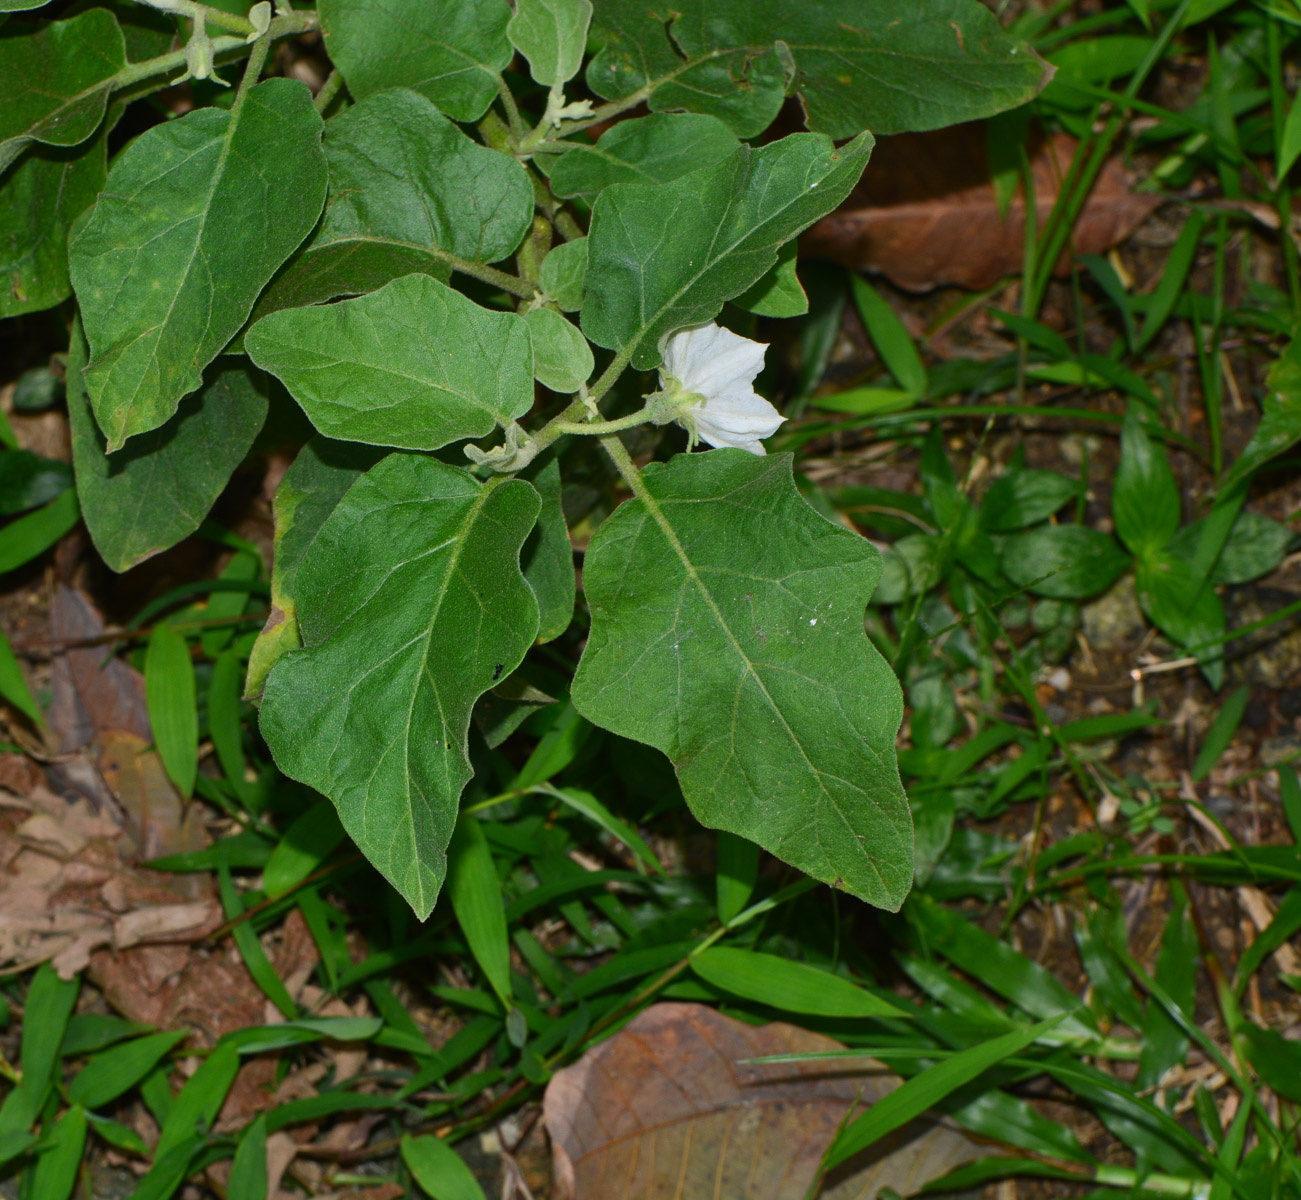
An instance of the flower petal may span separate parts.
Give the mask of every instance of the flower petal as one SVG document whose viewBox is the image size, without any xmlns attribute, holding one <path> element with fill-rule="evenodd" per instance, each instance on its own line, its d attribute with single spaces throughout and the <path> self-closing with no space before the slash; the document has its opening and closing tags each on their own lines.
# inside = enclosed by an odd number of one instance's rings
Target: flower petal
<svg viewBox="0 0 1301 1200">
<path fill-rule="evenodd" d="M 709 397 L 726 393 L 751 392 L 754 378 L 762 368 L 767 345 L 747 339 L 711 322 L 707 325 L 680 331 L 670 338 L 665 347 L 662 374 L 677 379 L 685 391 Z"/>
</svg>

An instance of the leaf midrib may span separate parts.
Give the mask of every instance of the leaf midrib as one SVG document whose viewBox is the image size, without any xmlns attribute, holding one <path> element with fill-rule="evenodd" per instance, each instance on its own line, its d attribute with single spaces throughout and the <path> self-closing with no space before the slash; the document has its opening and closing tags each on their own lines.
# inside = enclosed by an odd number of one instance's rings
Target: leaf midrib
<svg viewBox="0 0 1301 1200">
<path fill-rule="evenodd" d="M 767 705 L 780 722 L 782 728 L 804 762 L 825 802 L 842 821 L 849 832 L 854 833 L 852 824 L 823 782 L 823 774 L 807 755 L 801 741 L 786 719 L 781 709 L 769 692 L 761 676 L 736 638 L 709 590 L 705 585 L 658 501 L 651 491 L 643 485 L 638 491 L 638 498 L 649 512 L 680 561 L 689 580 L 696 588 L 746 671 L 755 681 Z M 890 889 L 879 867 L 870 855 L 864 854 L 864 859 L 876 875 L 883 891 L 889 895 Z"/>
</svg>

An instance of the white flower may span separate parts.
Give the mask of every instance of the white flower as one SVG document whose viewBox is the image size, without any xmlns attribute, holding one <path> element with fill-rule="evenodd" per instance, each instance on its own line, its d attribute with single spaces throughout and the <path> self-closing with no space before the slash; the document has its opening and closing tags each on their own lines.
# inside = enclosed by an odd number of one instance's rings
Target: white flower
<svg viewBox="0 0 1301 1200">
<path fill-rule="evenodd" d="M 712 323 L 674 333 L 663 346 L 663 364 L 660 371 L 664 399 L 671 408 L 672 416 L 686 427 L 693 445 L 698 436 L 713 447 L 736 447 L 761 456 L 765 451 L 759 440 L 771 436 L 786 419 L 765 399 L 753 392 L 753 382 L 762 367 L 767 345 L 750 340 Z"/>
</svg>

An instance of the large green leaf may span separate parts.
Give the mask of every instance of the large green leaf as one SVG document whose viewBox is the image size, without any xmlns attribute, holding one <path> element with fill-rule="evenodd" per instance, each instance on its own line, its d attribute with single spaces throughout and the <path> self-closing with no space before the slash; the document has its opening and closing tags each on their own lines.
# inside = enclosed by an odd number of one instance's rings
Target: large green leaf
<svg viewBox="0 0 1301 1200">
<path fill-rule="evenodd" d="M 32 140 L 66 148 L 91 137 L 103 118 L 116 73 L 126 65 L 126 52 L 122 34 L 112 14 L 103 9 L 93 9 L 69 20 L 55 22 L 34 33 L 20 26 L 0 33 L 0 172 L 5 169 Z"/>
<path fill-rule="evenodd" d="M 67 256 L 67 239 L 73 221 L 91 204 L 104 185 L 106 174 L 105 140 L 102 136 L 90 143 L 70 150 L 50 147 L 31 147 L 9 174 L 0 179 L 0 319 L 53 307 L 71 295 Z"/>
<path fill-rule="evenodd" d="M 718 313 L 724 301 L 745 291 L 776 264 L 778 248 L 843 200 L 860 176 L 874 143 L 867 133 L 838 149 L 823 135 L 795 134 L 755 150 L 743 145 L 724 161 L 664 184 L 614 184 L 596 198 L 587 246 L 587 288 L 582 311 L 583 332 L 597 345 L 620 349 L 636 345 L 632 364 L 643 369 L 658 365 L 661 336 L 708 320 Z"/>
<path fill-rule="evenodd" d="M 532 220 L 534 195 L 525 169 L 513 158 L 472 141 L 418 92 L 394 88 L 363 100 L 326 123 L 324 147 L 329 166 L 329 194 L 322 223 L 263 296 L 254 315 L 376 289 L 405 274 L 423 271 L 445 279 L 458 259 L 489 263 L 505 258 L 517 248 Z"/>
<path fill-rule="evenodd" d="M 512 14 L 506 0 L 422 0 L 415 4 L 397 0 L 322 0 L 320 11 L 328 51 L 356 100 L 388 88 L 409 87 L 424 94 L 456 121 L 473 121 L 481 117 L 498 92 L 501 71 L 515 53 L 505 31 Z"/>
<path fill-rule="evenodd" d="M 350 837 L 423 919 L 431 910 L 446 872 L 446 850 L 456 819 L 459 794 L 471 774 L 466 738 L 474 700 L 517 667 L 538 631 L 538 605 L 519 568 L 519 551 L 540 510 L 537 492 L 523 480 L 497 479 L 481 485 L 469 473 L 430 458 L 390 454 L 353 485 L 321 527 L 297 570 L 297 612 L 305 648 L 281 657 L 267 679 L 261 713 L 261 729 L 282 771 L 330 796 Z"/>
<path fill-rule="evenodd" d="M 1032 98 L 1049 77 L 1049 70 L 1027 45 L 1004 33 L 993 15 L 976 0 L 935 0 L 902 4 L 895 0 L 840 0 L 835 4 L 809 3 L 805 0 L 682 0 L 669 12 L 652 0 L 602 0 L 593 23 L 604 48 L 588 67 L 588 83 L 598 95 L 615 100 L 645 90 L 652 111 L 682 109 L 719 116 L 744 138 L 762 132 L 776 116 L 790 86 L 801 99 L 810 128 L 844 139 L 867 127 L 880 134 L 929 129 L 992 115 Z"/>
<path fill-rule="evenodd" d="M 92 356 L 84 375 L 93 408 L 112 451 L 129 437 L 159 427 L 173 415 L 181 398 L 200 387 L 203 370 L 241 328 L 263 286 L 316 223 L 325 197 L 326 168 L 320 143 L 322 124 L 307 89 L 296 80 L 270 79 L 254 87 L 236 109 L 204 108 L 149 130 L 123 151 L 110 171 L 106 190 L 71 240 L 71 272 Z"/>
<path fill-rule="evenodd" d="M 643 118 L 618 122 L 605 132 L 595 145 L 577 144 L 561 156 L 552 169 L 549 183 L 555 196 L 593 196 L 611 183 L 622 182 L 667 183 L 697 169 L 715 164 L 735 153 L 740 142 L 723 121 L 703 114 L 651 114 Z"/>
<path fill-rule="evenodd" d="M 204 387 L 184 400 L 177 412 L 164 426 L 132 440 L 129 445 L 112 454 L 105 454 L 105 439 L 96 424 L 80 380 L 87 350 L 78 324 L 74 325 L 68 363 L 68 407 L 78 494 L 87 526 L 100 554 L 112 569 L 120 572 L 173 545 L 196 530 L 261 430 L 267 411 L 267 398 L 243 360 L 228 359 L 209 368 Z"/>
<path fill-rule="evenodd" d="M 318 430 L 330 438 L 408 449 L 432 450 L 459 439 L 483 436 L 525 414 L 533 403 L 533 366 L 530 336 L 523 318 L 513 313 L 491 312 L 430 276 L 414 273 L 367 295 L 335 304 L 278 311 L 262 319 L 246 333 L 245 349 L 258 365 L 280 377 Z"/>
<path fill-rule="evenodd" d="M 298 566 L 319 529 L 354 482 L 377 461 L 380 452 L 370 447 L 315 437 L 304 446 L 276 489 L 273 505 L 275 527 L 271 587 L 271 612 L 251 651 L 244 698 L 260 698 L 269 669 L 285 653 L 303 645 L 296 614 L 295 583 Z"/>
<path fill-rule="evenodd" d="M 803 871 L 884 908 L 898 909 L 914 876 L 912 825 L 895 758 L 895 738 L 903 715 L 899 682 L 863 632 L 864 608 L 880 573 L 880 557 L 869 543 L 821 517 L 797 494 L 789 456 L 757 457 L 735 450 L 717 450 L 652 465 L 643 472 L 644 490 L 602 524 L 587 550 L 583 577 L 593 625 L 573 686 L 573 703 L 587 719 L 627 737 L 656 746 L 673 760 L 687 803 L 704 824 L 746 837 Z"/>
</svg>

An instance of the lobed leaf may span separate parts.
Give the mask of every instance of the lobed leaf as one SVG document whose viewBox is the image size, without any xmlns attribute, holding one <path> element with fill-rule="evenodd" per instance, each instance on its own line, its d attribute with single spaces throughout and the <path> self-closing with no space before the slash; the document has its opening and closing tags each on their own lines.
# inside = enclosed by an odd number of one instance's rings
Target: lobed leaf
<svg viewBox="0 0 1301 1200">
<path fill-rule="evenodd" d="M 719 119 L 704 114 L 670 113 L 620 121 L 607 130 L 593 146 L 576 143 L 556 161 L 548 181 L 556 197 L 593 197 L 612 182 L 666 183 L 704 167 L 711 166 L 734 154 L 740 144 L 735 134 Z"/>
<path fill-rule="evenodd" d="M 519 569 L 519 549 L 538 516 L 538 494 L 522 479 L 480 484 L 466 472 L 429 458 L 391 454 L 355 483 L 324 522 L 297 569 L 298 613 L 305 648 L 283 656 L 269 672 L 261 712 L 261 729 L 282 771 L 331 797 L 351 838 L 423 919 L 431 910 L 446 873 L 446 850 L 456 819 L 459 794 L 471 774 L 466 733 L 474 700 L 517 666 L 537 634 L 538 606 Z"/>
<path fill-rule="evenodd" d="M 898 683 L 863 631 L 863 611 L 882 568 L 871 544 L 824 519 L 806 504 L 794 486 L 790 457 L 760 458 L 732 450 L 717 450 L 646 468 L 643 491 L 602 524 L 587 550 L 583 580 L 592 614 L 592 630 L 574 682 L 573 703 L 591 722 L 657 747 L 673 761 L 688 804 L 701 823 L 746 837 L 807 873 L 884 908 L 898 909 L 914 874 L 912 826 L 893 751 L 903 708 Z"/>
<path fill-rule="evenodd" d="M 525 168 L 511 157 L 472 141 L 421 93 L 395 88 L 367 98 L 325 123 L 324 148 L 329 170 L 329 191 L 322 223 L 259 300 L 255 317 L 278 309 L 316 303 L 339 295 L 367 293 L 416 270 L 445 280 L 458 259 L 491 264 L 513 253 L 531 224 L 535 199 Z"/>
<path fill-rule="evenodd" d="M 273 503 L 275 528 L 271 585 L 271 612 L 265 626 L 252 647 L 244 697 L 250 700 L 261 695 L 267 673 L 283 653 L 302 646 L 296 613 L 294 581 L 299 563 L 320 527 L 352 484 L 379 459 L 379 453 L 371 448 L 317 437 L 306 443 L 278 486 Z"/>
<path fill-rule="evenodd" d="M 501 71 L 515 53 L 505 31 L 512 12 L 505 0 L 423 0 L 417 5 L 394 0 L 323 0 L 319 7 L 327 50 L 357 101 L 387 88 L 411 88 L 426 96 L 455 121 L 474 121 L 482 116 L 498 92 Z"/>
<path fill-rule="evenodd" d="M 745 291 L 776 264 L 778 248 L 844 199 L 865 167 L 874 141 L 865 133 L 838 149 L 823 135 L 795 134 L 754 150 L 744 145 L 723 161 L 665 184 L 617 184 L 607 187 L 596 199 L 587 243 L 589 264 L 581 327 L 590 340 L 607 348 L 632 351 L 632 365 L 644 370 L 660 363 L 659 340 L 673 331 L 708 321 L 720 311 L 723 302 Z"/>
<path fill-rule="evenodd" d="M 834 5 L 809 4 L 799 0 L 684 0 L 669 13 L 649 0 L 604 0 L 597 10 L 594 30 L 604 45 L 586 72 L 590 88 L 605 99 L 621 99 L 642 92 L 653 112 L 680 109 L 718 116 L 743 138 L 761 133 L 775 118 L 790 89 L 800 98 L 809 128 L 843 140 L 868 127 L 881 135 L 930 129 L 989 116 L 1032 99 L 1051 76 L 1051 69 L 1024 43 L 1003 32 L 995 16 L 974 0 L 929 0 L 924 4 L 898 4 L 896 0 L 844 0 Z"/>
<path fill-rule="evenodd" d="M 490 311 L 428 275 L 414 274 L 397 280 L 368 295 L 330 305 L 284 310 L 265 316 L 247 333 L 244 346 L 254 362 L 280 378 L 321 434 L 342 440 L 417 450 L 433 450 L 459 439 L 483 436 L 527 413 L 533 402 L 533 353 L 527 325 L 517 314 Z"/>
<path fill-rule="evenodd" d="M 203 370 L 242 327 L 264 285 L 317 222 L 325 196 L 325 162 L 320 143 L 322 124 L 305 86 L 295 81 L 271 78 L 254 87 L 234 111 L 208 107 L 150 129 L 122 152 L 109 174 L 107 188 L 71 240 L 70 268 L 92 357 L 84 372 L 86 390 L 111 452 L 120 448 L 128 437 L 163 426 L 185 396 L 201 387 Z"/>
<path fill-rule="evenodd" d="M 12 163 L 27 145 L 34 141 L 62 147 L 73 146 L 91 136 L 102 121 L 116 74 L 126 65 L 126 50 L 122 34 L 112 14 L 104 9 L 92 9 L 68 20 L 54 22 L 35 32 L 19 31 L 0 35 L 0 173 Z"/>
<path fill-rule="evenodd" d="M 182 401 L 176 413 L 161 427 L 132 439 L 129 445 L 109 455 L 85 393 L 81 372 L 86 360 L 86 345 L 78 322 L 72 333 L 67 376 L 69 418 L 78 497 L 96 549 L 114 571 L 122 572 L 183 540 L 196 530 L 251 447 L 266 418 L 268 403 L 260 377 L 241 361 L 228 359 L 207 369 L 205 386 Z"/>
</svg>

